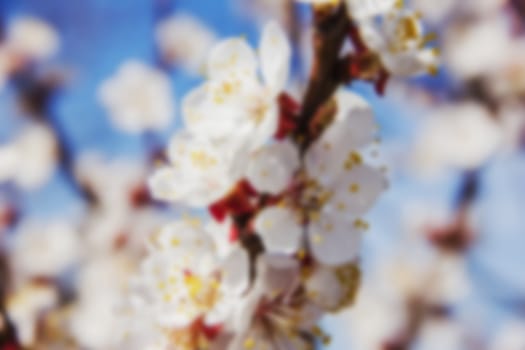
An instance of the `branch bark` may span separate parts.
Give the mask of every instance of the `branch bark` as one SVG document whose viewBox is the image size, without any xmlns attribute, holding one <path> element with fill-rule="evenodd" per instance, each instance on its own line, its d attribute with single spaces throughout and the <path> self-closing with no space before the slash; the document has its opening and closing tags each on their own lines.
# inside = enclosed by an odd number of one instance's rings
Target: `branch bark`
<svg viewBox="0 0 525 350">
<path fill-rule="evenodd" d="M 308 135 L 310 123 L 318 110 L 333 94 L 339 85 L 346 80 L 345 69 L 342 69 L 342 65 L 345 60 L 340 58 L 340 53 L 350 25 L 345 5 L 341 4 L 336 10 L 329 11 L 326 9 L 315 9 L 314 12 L 313 62 L 309 81 L 304 98 L 302 108 L 299 115 L 299 121 L 296 136 L 301 136 Z M 300 143 L 303 150 L 309 145 L 306 140 Z"/>
<path fill-rule="evenodd" d="M 16 333 L 14 328 L 8 317 L 5 304 L 7 299 L 8 290 L 7 289 L 9 285 L 9 269 L 7 259 L 0 250 L 0 349 L 18 349 L 19 347 L 16 338 Z"/>
</svg>

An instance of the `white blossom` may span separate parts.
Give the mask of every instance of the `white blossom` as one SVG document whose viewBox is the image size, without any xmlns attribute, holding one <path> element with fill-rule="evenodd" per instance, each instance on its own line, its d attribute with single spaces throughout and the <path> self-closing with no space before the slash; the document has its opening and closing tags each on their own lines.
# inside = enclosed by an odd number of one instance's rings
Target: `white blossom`
<svg viewBox="0 0 525 350">
<path fill-rule="evenodd" d="M 70 223 L 60 222 L 41 223 L 36 221 L 25 222 L 14 237 L 12 256 L 15 270 L 19 278 L 24 277 L 28 278 L 35 277 L 54 278 L 65 272 L 76 263 L 80 255 L 79 236 L 77 231 Z"/>
<path fill-rule="evenodd" d="M 507 54 L 501 54 L 511 51 L 514 44 L 511 37 L 509 25 L 504 17 L 495 16 L 467 25 L 461 22 L 447 27 L 444 40 L 444 58 L 448 66 L 455 75 L 464 79 L 473 78 L 502 68 L 508 60 Z M 491 42 L 490 49 L 485 43 Z"/>
<path fill-rule="evenodd" d="M 349 12 L 353 19 L 360 21 L 360 20 L 364 20 L 379 16 L 385 15 L 397 7 L 400 2 L 396 0 L 346 0 L 347 7 Z"/>
<path fill-rule="evenodd" d="M 194 73 L 199 73 L 204 66 L 206 57 L 215 40 L 215 35 L 206 25 L 196 18 L 187 14 L 178 14 L 164 20 L 158 24 L 156 31 L 156 41 L 162 55 L 168 62 L 181 65 L 185 68 Z"/>
<path fill-rule="evenodd" d="M 56 54 L 59 48 L 60 41 L 57 32 L 48 24 L 40 19 L 32 17 L 19 17 L 11 22 L 7 29 L 6 39 L 4 45 L 8 51 L 23 58 L 39 60 L 47 59 Z"/>
<path fill-rule="evenodd" d="M 320 265 L 316 266 L 308 277 L 305 282 L 305 286 L 309 299 L 324 310 L 330 312 L 339 312 L 353 303 L 356 295 L 356 288 L 360 280 L 358 266 L 354 263 L 337 266 L 326 266 Z"/>
<path fill-rule="evenodd" d="M 251 154 L 246 166 L 246 177 L 255 188 L 260 192 L 274 194 L 280 194 L 290 184 L 290 180 L 299 167 L 299 158 L 297 148 L 289 141 L 283 141 L 265 146 Z"/>
<path fill-rule="evenodd" d="M 451 14 L 453 10 L 457 10 L 457 6 L 458 2 L 454 0 L 446 0 L 441 2 L 440 6 L 436 6 L 435 1 L 431 0 L 412 0 L 412 6 L 417 10 L 421 11 L 424 15 L 426 20 L 434 23 L 442 21 L 446 18 Z"/>
<path fill-rule="evenodd" d="M 224 322 L 240 294 L 247 288 L 248 280 L 248 257 L 244 251 L 233 245 L 227 256 L 219 256 L 214 240 L 208 232 L 196 222 L 177 222 L 166 227 L 152 239 L 151 252 L 142 264 L 140 276 L 134 283 L 137 297 L 143 299 L 147 306 L 153 310 L 157 324 L 162 327 L 169 328 L 185 328 L 202 316 L 206 324 L 212 325 Z"/>
<path fill-rule="evenodd" d="M 122 294 L 126 289 L 127 281 L 135 271 L 130 261 L 125 256 L 114 254 L 116 255 L 100 256 L 84 263 L 78 274 L 76 286 L 77 298 L 75 304 L 71 309 L 70 324 L 70 332 L 78 343 L 84 347 L 103 349 L 114 348 L 118 343 L 118 337 L 114 334 L 121 328 L 123 332 L 124 322 L 122 315 L 116 312 L 122 301 Z"/>
<path fill-rule="evenodd" d="M 403 77 L 415 75 L 427 72 L 433 72 L 437 71 L 438 57 L 436 49 L 426 47 L 427 42 L 434 37 L 426 35 L 420 17 L 417 13 L 410 10 L 397 8 L 383 18 L 380 24 L 373 20 L 363 21 L 359 26 L 361 34 L 368 48 L 375 52 L 379 55 L 381 62 L 390 74 Z"/>
<path fill-rule="evenodd" d="M 114 347 L 115 349 L 128 350 L 178 350 L 173 343 L 169 333 L 157 325 L 151 310 L 146 309 L 141 301 L 137 300 L 133 300 L 120 308 L 119 311 L 122 315 L 120 320 L 122 328 L 115 332 L 115 338 L 118 345 Z"/>
<path fill-rule="evenodd" d="M 124 63 L 112 77 L 103 82 L 98 92 L 99 99 L 107 110 L 109 115 L 116 126 L 126 132 L 137 133 L 145 131 L 162 129 L 168 125 L 174 117 L 175 103 L 170 80 L 164 73 L 141 62 L 132 60 Z"/>
<path fill-rule="evenodd" d="M 191 206 L 205 206 L 223 197 L 232 187 L 241 175 L 240 169 L 234 164 L 242 162 L 242 155 L 238 155 L 243 148 L 234 143 L 235 140 L 229 140 L 225 142 L 211 141 L 205 138 L 192 135 L 185 131 L 181 131 L 171 140 L 168 150 L 169 165 L 158 168 L 149 182 L 153 196 L 158 199 L 176 202 L 181 201 Z"/>
<path fill-rule="evenodd" d="M 58 302 L 58 295 L 57 291 L 53 286 L 35 285 L 28 284 L 20 289 L 10 296 L 7 302 L 7 310 L 10 318 L 13 322 L 17 330 L 17 336 L 19 340 L 24 347 L 30 347 L 35 346 L 36 335 L 40 318 L 48 311 L 55 307 Z"/>
<path fill-rule="evenodd" d="M 12 181 L 21 188 L 31 190 L 38 188 L 46 184 L 54 173 L 56 166 L 58 155 L 58 150 L 55 138 L 51 130 L 47 127 L 42 125 L 35 124 L 27 127 L 20 132 L 10 144 L 0 146 L 0 182 L 7 181 Z"/>
<path fill-rule="evenodd" d="M 338 112 L 335 120 L 315 143 L 310 147 L 305 156 L 306 174 L 298 212 L 291 206 L 268 207 L 259 214 L 255 222 L 256 230 L 270 250 L 288 254 L 297 251 L 302 244 L 303 220 L 308 219 L 307 235 L 314 256 L 324 264 L 335 265 L 346 263 L 356 258 L 359 248 L 360 237 L 368 225 L 361 218 L 372 205 L 385 186 L 385 180 L 381 172 L 363 163 L 363 159 L 358 152 L 359 148 L 373 141 L 375 129 L 372 113 L 364 100 L 350 92 L 339 92 L 338 97 Z"/>
<path fill-rule="evenodd" d="M 349 331 L 345 338 L 350 343 L 358 349 L 380 349 L 388 339 L 395 336 L 403 330 L 403 326 L 407 317 L 404 305 L 389 297 L 390 290 L 381 288 L 377 285 L 364 280 L 357 297 L 356 303 L 352 308 L 337 316 L 337 321 L 343 323 Z"/>
<path fill-rule="evenodd" d="M 430 350 L 448 349 L 453 350 L 461 350 L 465 348 L 466 338 L 460 323 L 453 320 L 448 320 L 429 320 L 423 324 L 419 337 L 415 343 L 415 346 Z"/>
<path fill-rule="evenodd" d="M 265 27 L 261 41 L 258 54 L 241 38 L 226 40 L 217 44 L 212 50 L 208 62 L 208 79 L 205 83 L 188 94 L 183 103 L 183 114 L 187 129 L 195 135 L 218 139 L 241 137 L 247 139 L 248 150 L 254 150 L 266 143 L 276 133 L 278 122 L 278 111 L 277 96 L 281 93 L 288 78 L 291 49 L 282 29 L 276 23 L 270 23 Z M 258 78 L 258 67 L 262 75 L 263 81 Z"/>
<path fill-rule="evenodd" d="M 416 140 L 414 158 L 416 166 L 425 174 L 431 174 L 448 167 L 463 169 L 472 169 L 480 166 L 490 158 L 498 148 L 501 142 L 501 130 L 498 124 L 484 107 L 474 102 L 465 102 L 460 104 L 445 106 L 436 109 L 425 123 Z"/>
<path fill-rule="evenodd" d="M 129 329 L 121 336 L 123 344 L 137 343 L 138 348 L 188 350 L 198 348 L 237 350 L 274 348 L 310 350 L 315 340 L 327 343 L 329 338 L 316 326 L 324 313 L 341 311 L 353 302 L 360 277 L 357 260 L 361 238 L 368 225 L 363 218 L 386 187 L 386 181 L 382 171 L 367 163 L 362 153 L 370 149 L 377 130 L 372 111 L 364 99 L 343 89 L 334 95 L 334 114 L 318 132 L 281 139 L 276 134 L 281 118 L 292 117 L 302 108 L 282 95 L 288 79 L 291 49 L 281 27 L 271 22 L 264 29 L 258 53 L 242 39 L 231 39 L 220 42 L 211 51 L 207 64 L 207 81 L 186 95 L 182 106 L 185 128 L 173 137 L 167 149 L 168 164 L 159 167 L 148 182 L 154 198 L 190 207 L 194 210 L 208 209 L 216 220 L 205 224 L 196 219 L 185 219 L 166 226 L 148 240 L 148 253 L 131 285 L 131 291 L 123 310 Z M 393 4 L 374 2 L 378 9 L 349 0 L 349 6 L 363 6 L 350 9 L 367 20 L 388 10 Z M 409 54 L 417 56 L 423 39 L 410 37 Z M 407 13 L 407 22 L 399 25 L 420 25 Z M 336 5 L 337 1 L 331 1 L 320 5 Z"/>
<path fill-rule="evenodd" d="M 299 267 L 296 261 L 283 257 L 267 255 L 260 257 L 257 270 L 258 278 L 250 293 L 237 304 L 239 311 L 232 325 L 235 335 L 227 350 L 237 350 L 252 349 L 256 350 L 269 349 L 277 346 L 287 349 L 305 350 L 310 349 L 311 344 L 300 337 L 300 331 L 311 333 L 322 314 L 319 307 L 296 294 L 300 282 Z"/>
<path fill-rule="evenodd" d="M 119 212 L 124 214 L 130 209 L 132 192 L 141 186 L 145 184 L 147 170 L 145 164 L 140 161 L 134 161 L 130 159 L 107 159 L 98 153 L 86 153 L 79 156 L 76 161 L 74 170 L 75 176 L 83 186 L 93 193 L 99 205 L 106 212 Z M 115 174 L 119 174 L 118 178 Z"/>
</svg>

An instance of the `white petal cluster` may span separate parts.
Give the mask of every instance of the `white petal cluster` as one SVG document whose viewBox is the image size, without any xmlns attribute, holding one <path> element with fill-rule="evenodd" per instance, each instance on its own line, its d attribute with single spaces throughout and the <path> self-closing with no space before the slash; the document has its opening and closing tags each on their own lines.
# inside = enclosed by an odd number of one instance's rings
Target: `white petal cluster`
<svg viewBox="0 0 525 350">
<path fill-rule="evenodd" d="M 60 47 L 60 39 L 58 34 L 54 28 L 46 22 L 38 18 L 29 16 L 20 16 L 14 18 L 7 23 L 0 45 L 0 89 L 4 86 L 10 76 L 29 64 L 40 63 L 51 58 L 56 55 Z"/>
<path fill-rule="evenodd" d="M 103 82 L 98 92 L 99 100 L 106 109 L 114 124 L 120 129 L 126 132 L 135 133 L 160 129 L 167 126 L 175 115 L 175 109 L 170 79 L 162 72 L 141 62 L 132 60 L 124 63 L 117 71 L 114 76 Z"/>
<path fill-rule="evenodd" d="M 58 307 L 60 295 L 57 285 L 49 282 L 59 279 L 76 266 L 80 256 L 80 238 L 78 232 L 70 223 L 62 222 L 51 222 L 47 223 L 32 221 L 27 221 L 21 225 L 12 242 L 12 250 L 9 257 L 13 274 L 12 285 L 8 295 L 6 309 L 18 332 L 18 339 L 24 347 L 32 347 L 36 345 L 40 322 L 46 314 Z"/>
<path fill-rule="evenodd" d="M 444 56 L 447 63 L 450 68 L 455 75 L 461 78 L 468 79 L 502 69 L 506 65 L 509 60 L 506 54 L 501 53 L 511 52 L 516 43 L 511 36 L 511 29 L 505 18 L 496 16 L 485 20 L 470 24 L 467 26 L 457 24 L 448 28 L 445 34 Z M 486 45 L 487 40 L 494 43 L 490 49 Z M 478 57 L 478 59 L 472 59 L 472 57 Z"/>
<path fill-rule="evenodd" d="M 84 188 L 91 194 L 95 201 L 89 213 L 84 217 L 80 227 L 82 231 L 82 260 L 75 272 L 75 300 L 68 305 L 67 320 L 67 331 L 80 347 L 92 349 L 118 349 L 120 345 L 119 336 L 132 327 L 128 323 L 128 315 L 117 311 L 122 308 L 122 296 L 129 290 L 129 280 L 138 270 L 139 261 L 146 255 L 146 238 L 169 221 L 162 212 L 149 204 L 146 183 L 146 164 L 132 159 L 108 159 L 96 153 L 88 153 L 81 156 L 75 167 L 75 175 Z M 132 347 L 122 346 L 127 349 Z"/>
<path fill-rule="evenodd" d="M 189 14 L 178 14 L 168 18 L 159 23 L 156 29 L 156 41 L 163 59 L 169 63 L 179 65 L 194 73 L 199 73 L 205 63 L 206 56 L 215 39 L 214 33 L 203 23 Z"/>
<path fill-rule="evenodd" d="M 473 169 L 480 166 L 496 153 L 502 141 L 502 128 L 494 119 L 488 110 L 481 105 L 473 102 L 465 102 L 458 104 L 438 107 L 424 123 L 415 145 L 413 158 L 417 170 L 427 174 L 435 174 L 446 168 Z"/>
<path fill-rule="evenodd" d="M 42 125 L 34 124 L 22 130 L 13 141 L 5 145 L 0 145 L 0 182 L 6 182 L 11 181 L 21 188 L 29 190 L 36 189 L 47 183 L 55 171 L 58 157 L 58 147 L 54 136 L 51 130 L 47 127 Z"/>
<path fill-rule="evenodd" d="M 205 224 L 196 219 L 187 218 L 166 226 L 150 238 L 147 255 L 136 278 L 132 282 L 132 294 L 122 312 L 130 319 L 129 329 L 121 338 L 125 344 L 138 343 L 140 348 L 189 350 L 198 348 L 238 350 L 251 349 L 311 349 L 312 340 L 328 342 L 328 338 L 316 325 L 324 313 L 339 311 L 352 303 L 359 279 L 359 271 L 356 265 L 361 239 L 368 226 L 364 217 L 387 185 L 383 172 L 368 164 L 362 152 L 374 142 L 377 127 L 370 107 L 360 96 L 344 90 L 335 93 L 333 117 L 304 150 L 291 134 L 281 137 L 277 131 L 282 121 L 284 91 L 288 76 L 291 50 L 283 31 L 276 23 L 265 26 L 257 54 L 242 38 L 230 39 L 219 43 L 211 50 L 206 81 L 187 95 L 182 104 L 185 128 L 173 137 L 166 152 L 168 163 L 158 168 L 148 183 L 155 198 L 194 209 L 208 209 L 214 219 Z M 147 325 L 131 321 L 140 317 Z"/>
<path fill-rule="evenodd" d="M 235 304 L 246 290 L 248 286 L 248 254 L 237 245 L 233 245 L 225 252 L 216 242 L 208 227 L 195 220 L 187 220 L 169 224 L 150 240 L 150 254 L 142 263 L 139 276 L 132 283 L 134 293 L 130 301 L 132 309 L 140 307 L 151 315 L 154 323 L 158 328 L 169 330 L 173 333 L 170 340 L 172 344 L 183 349 L 192 349 L 206 341 L 205 329 L 221 326 L 230 316 Z M 186 333 L 196 332 L 194 340 Z"/>
<path fill-rule="evenodd" d="M 44 224 L 37 222 L 27 222 L 22 226 L 17 234 L 13 243 L 12 261 L 19 277 L 28 278 L 53 278 L 58 276 L 72 266 L 78 259 L 80 254 L 79 235 L 75 228 L 70 224 L 62 222 L 55 222 Z"/>
<path fill-rule="evenodd" d="M 16 20 L 9 26 L 7 36 L 6 46 L 11 50 L 22 56 L 37 59 L 42 59 L 49 58 L 57 52 L 59 47 L 59 39 L 56 31 L 46 23 L 36 18 L 28 17 L 21 17 Z"/>
<path fill-rule="evenodd" d="M 264 209 L 258 216 L 255 222 L 256 231 L 260 233 L 267 248 L 271 251 L 290 254 L 299 250 L 302 244 L 302 229 L 305 219 L 309 222 L 309 229 L 307 233 L 307 239 L 316 259 L 325 264 L 338 265 L 354 260 L 357 255 L 361 236 L 367 225 L 361 218 L 372 205 L 385 187 L 385 180 L 381 172 L 365 164 L 358 150 L 373 141 L 376 128 L 371 110 L 363 99 L 349 92 L 340 92 L 337 97 L 339 110 L 334 121 L 317 141 L 310 147 L 305 156 L 304 188 L 301 194 L 299 212 L 294 205 L 281 205 Z M 291 162 L 282 163 L 293 167 Z"/>
<path fill-rule="evenodd" d="M 407 77 L 428 72 L 436 73 L 438 64 L 438 54 L 435 49 L 427 47 L 427 43 L 434 39 L 432 34 L 425 33 L 420 14 L 404 7 L 404 0 L 296 0 L 322 7 L 335 7 L 343 2 L 346 6 L 349 16 L 357 26 L 361 41 L 366 45 L 367 49 L 377 55 L 383 67 L 389 75 Z"/>
<path fill-rule="evenodd" d="M 150 180 L 153 195 L 157 198 L 168 201 L 183 201 L 192 206 L 204 206 L 224 196 L 239 178 L 239 174 L 232 169 L 232 164 L 242 149 L 231 142 L 214 142 L 203 137 L 197 137 L 187 132 L 181 132 L 172 139 L 167 152 L 170 165 L 159 169 Z"/>
<path fill-rule="evenodd" d="M 279 113 L 277 97 L 282 91 L 287 80 L 291 54 L 291 50 L 282 30 L 277 24 L 272 23 L 265 28 L 259 50 L 259 56 L 242 38 L 226 40 L 217 44 L 212 50 L 207 64 L 209 77 L 206 82 L 189 93 L 183 101 L 183 116 L 187 129 L 175 136 L 168 149 L 169 165 L 158 170 L 150 182 L 154 196 L 163 200 L 186 203 L 191 206 L 205 206 L 227 194 L 238 180 L 247 175 L 243 163 L 250 157 L 257 157 L 277 130 Z M 261 73 L 263 80 L 258 77 Z"/>
<path fill-rule="evenodd" d="M 8 299 L 7 304 L 8 313 L 10 318 L 16 326 L 19 340 L 23 346 L 28 347 L 34 346 L 35 339 L 38 327 L 38 322 L 41 315 L 56 306 L 58 302 L 58 294 L 56 289 L 52 286 L 40 285 L 27 285 L 19 290 Z"/>
<path fill-rule="evenodd" d="M 238 136 L 249 150 L 253 150 L 263 145 L 276 131 L 278 120 L 278 107 L 276 98 L 283 89 L 288 79 L 291 49 L 282 29 L 274 22 L 265 27 L 259 48 L 258 54 L 241 38 L 231 39 L 221 42 L 212 49 L 207 65 L 208 78 L 205 83 L 188 94 L 183 103 L 183 115 L 188 130 L 196 136 L 202 136 L 221 143 L 231 138 L 231 129 L 236 128 Z M 260 73 L 263 79 L 258 78 Z"/>
<path fill-rule="evenodd" d="M 427 72 L 433 73 L 437 70 L 438 60 L 438 54 L 435 49 L 426 47 L 427 41 L 432 40 L 432 35 L 426 35 L 420 16 L 417 12 L 402 8 L 394 7 L 388 14 L 384 15 L 380 24 L 373 18 L 362 22 L 360 25 L 361 34 L 366 44 L 370 49 L 378 54 L 385 69 L 391 74 L 395 76 L 407 77 Z"/>
</svg>

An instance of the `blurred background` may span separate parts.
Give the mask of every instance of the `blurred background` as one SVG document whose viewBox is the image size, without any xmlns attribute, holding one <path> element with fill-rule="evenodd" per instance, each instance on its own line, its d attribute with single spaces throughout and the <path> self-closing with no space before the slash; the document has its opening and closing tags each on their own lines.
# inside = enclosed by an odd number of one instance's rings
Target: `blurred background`
<svg viewBox="0 0 525 350">
<path fill-rule="evenodd" d="M 243 36 L 256 45 L 261 27 L 268 19 L 276 19 L 287 29 L 296 51 L 290 90 L 299 95 L 308 73 L 310 36 L 308 8 L 286 0 L 95 0 L 73 1 L 49 0 L 1 0 L 0 11 L 0 350 L 16 334 L 24 347 L 40 349 L 65 348 L 114 349 L 113 333 L 122 325 L 113 311 L 144 252 L 144 238 L 159 226 L 185 212 L 153 203 L 145 186 L 148 174 L 163 157 L 162 148 L 181 123 L 179 103 L 187 91 L 202 81 L 202 66 L 211 44 L 227 36 Z M 423 13 L 428 31 L 436 33 L 443 63 L 437 75 L 405 81 L 390 81 L 384 98 L 376 95 L 372 86 L 360 82 L 349 87 L 367 98 L 375 110 L 380 127 L 382 152 L 374 156 L 390 177 L 390 187 L 368 218 L 371 224 L 362 252 L 363 282 L 355 307 L 326 319 L 325 328 L 333 337 L 329 350 L 376 350 L 427 349 L 525 350 L 525 1 L 513 0 L 412 0 L 410 5 Z"/>
</svg>

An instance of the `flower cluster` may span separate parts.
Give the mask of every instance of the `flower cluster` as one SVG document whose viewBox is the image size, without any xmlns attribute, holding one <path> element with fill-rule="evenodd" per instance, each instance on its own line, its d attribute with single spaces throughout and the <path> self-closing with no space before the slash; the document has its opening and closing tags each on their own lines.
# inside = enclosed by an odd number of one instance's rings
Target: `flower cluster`
<svg viewBox="0 0 525 350">
<path fill-rule="evenodd" d="M 379 64 L 381 76 L 394 76 L 407 77 L 427 72 L 435 75 L 438 65 L 438 51 L 428 45 L 435 39 L 435 34 L 425 32 L 420 13 L 405 7 L 403 0 L 298 0 L 304 2 L 311 3 L 320 8 L 339 6 L 343 3 L 346 7 L 353 24 L 351 29 L 355 49 L 365 56 L 371 55 Z"/>
<path fill-rule="evenodd" d="M 25 80 L 31 75 L 45 76 L 44 72 L 49 62 L 58 51 L 60 46 L 60 41 L 57 33 L 53 27 L 38 18 L 21 16 L 13 19 L 6 25 L 5 31 L 0 39 L 0 94 L 9 87 L 14 86 L 23 90 L 22 85 L 27 89 L 30 84 Z M 43 123 L 38 121 L 29 123 L 21 123 L 16 134 L 0 141 L 0 184 L 9 183 L 21 189 L 30 191 L 41 187 L 48 182 L 54 173 L 58 162 L 58 147 L 56 137 L 52 129 Z M 29 106 L 24 106 L 20 112 L 5 112 L 3 124 L 8 125 L 8 119 L 12 118 L 13 114 L 26 112 Z"/>
<path fill-rule="evenodd" d="M 440 188 L 440 194 L 417 194 L 418 202 L 407 207 L 407 222 L 402 221 L 402 233 L 396 235 L 393 228 L 388 235 L 395 235 L 394 244 L 367 262 L 370 280 L 363 283 L 360 299 L 349 318 L 349 339 L 357 348 L 406 349 L 414 347 L 424 349 L 465 349 L 484 344 L 491 349 L 517 349 L 525 347 L 522 316 L 515 313 L 516 305 L 522 302 L 522 294 L 510 292 L 501 298 L 498 293 L 505 289 L 517 288 L 517 276 L 487 269 L 495 254 L 502 254 L 501 261 L 507 258 L 514 267 L 517 257 L 510 258 L 509 247 L 496 252 L 495 245 L 516 242 L 513 238 L 502 238 L 501 233 L 512 234 L 514 228 L 488 227 L 491 220 L 509 221 L 506 211 L 498 211 L 490 221 L 485 218 L 494 208 L 478 210 L 496 199 L 485 195 L 490 187 L 498 186 L 494 193 L 501 194 L 503 188 L 486 180 L 493 171 L 522 158 L 524 121 L 523 114 L 523 79 L 524 15 L 522 1 L 445 1 L 436 6 L 436 1 L 416 0 L 411 4 L 422 10 L 442 39 L 443 63 L 449 74 L 439 85 L 433 86 L 415 84 L 406 89 L 418 104 L 417 117 L 419 124 L 414 134 L 416 143 L 410 146 L 414 169 L 410 175 L 419 174 L 435 188 Z M 478 321 L 467 305 L 477 294 L 492 300 L 482 307 L 487 310 L 493 307 L 506 309 L 506 316 L 499 321 L 497 329 L 492 329 L 488 320 Z M 485 250 L 487 257 L 469 261 L 471 255 Z M 459 179 L 459 184 L 444 184 L 445 177 Z M 404 196 L 404 203 L 410 203 L 409 196 Z M 485 280 L 483 289 L 476 283 Z M 402 168 L 403 160 L 395 165 Z M 513 185 L 509 193 L 517 191 Z M 361 321 L 367 316 L 367 324 Z"/>
<path fill-rule="evenodd" d="M 59 49 L 60 43 L 58 36 L 54 28 L 50 27 L 47 23 L 37 18 L 31 17 L 20 17 L 11 21 L 7 27 L 0 44 L 0 88 L 3 88 L 11 76 L 26 68 L 27 65 L 44 61 L 55 55 Z"/>
<path fill-rule="evenodd" d="M 122 309 L 130 324 L 122 339 L 127 347 L 193 349 L 311 349 L 316 343 L 330 341 L 317 325 L 324 313 L 340 311 L 353 302 L 360 276 L 357 263 L 361 238 L 368 227 L 364 216 L 387 186 L 383 170 L 371 166 L 366 152 L 375 145 L 377 128 L 371 108 L 363 98 L 346 90 L 334 88 L 333 94 L 313 107 L 307 96 L 301 104 L 284 91 L 289 75 L 292 50 L 283 30 L 274 22 L 265 25 L 257 52 L 242 38 L 227 39 L 212 47 L 207 64 L 207 79 L 183 99 L 182 106 L 185 128 L 174 136 L 167 149 L 167 164 L 160 167 L 150 179 L 149 185 L 154 198 L 194 210 L 199 217 L 186 217 L 163 228 L 148 240 L 148 254 L 132 284 L 131 296 Z M 344 73 L 340 80 L 370 80 L 368 72 L 353 64 L 365 54 L 380 58 L 382 71 L 398 75 L 418 74 L 426 64 L 423 38 L 417 16 L 410 15 L 395 2 L 365 19 L 380 15 L 385 28 L 373 32 L 374 38 L 365 44 L 373 26 L 345 14 L 360 14 L 353 1 L 346 5 L 331 1 L 314 7 L 317 16 L 344 16 L 343 31 L 358 50 L 347 62 L 350 76 Z M 325 77 L 316 77 L 314 67 L 310 89 Z M 337 58 L 340 48 L 336 45 L 331 55 Z M 324 65 L 325 55 L 317 58 Z"/>
<path fill-rule="evenodd" d="M 139 61 L 131 60 L 123 64 L 115 75 L 104 82 L 98 92 L 100 101 L 107 110 L 115 126 L 124 131 L 131 133 L 139 133 L 144 131 L 155 130 L 167 127 L 174 113 L 174 103 L 169 79 L 164 73 Z"/>
</svg>

